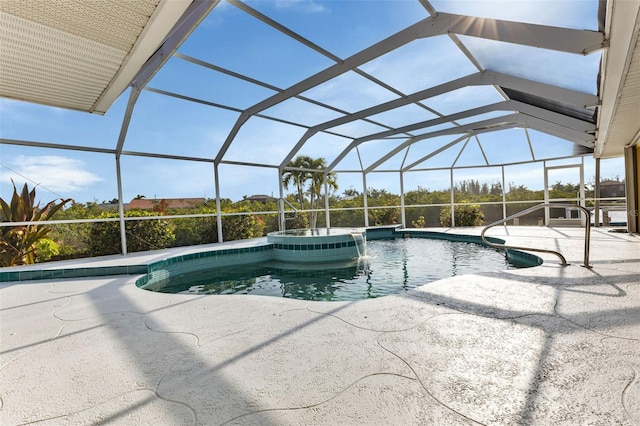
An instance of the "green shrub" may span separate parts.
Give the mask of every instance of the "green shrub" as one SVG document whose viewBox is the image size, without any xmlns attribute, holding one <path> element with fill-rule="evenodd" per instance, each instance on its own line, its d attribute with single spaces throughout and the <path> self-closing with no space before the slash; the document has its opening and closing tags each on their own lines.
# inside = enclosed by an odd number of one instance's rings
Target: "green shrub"
<svg viewBox="0 0 640 426">
<path fill-rule="evenodd" d="M 243 215 L 224 216 L 222 219 L 223 237 L 223 241 L 229 241 L 254 238 L 259 237 L 264 235 L 265 222 L 253 214 L 245 214 Z M 214 230 L 217 236 L 217 222 L 214 225 Z"/>
<path fill-rule="evenodd" d="M 176 237 L 171 230 L 168 221 L 160 219 L 153 220 L 145 220 L 125 221 L 125 227 L 128 252 L 135 252 L 160 249 L 169 247 Z M 87 243 L 91 256 L 97 256 L 121 253 L 120 224 L 118 220 L 113 222 L 98 222 L 92 224 Z M 154 216 L 156 213 L 140 211 L 127 211 L 125 217 L 137 217 Z M 116 213 L 105 212 L 99 217 L 104 218 L 113 218 L 118 217 Z"/>
<path fill-rule="evenodd" d="M 35 253 L 35 262 L 45 262 L 51 260 L 51 258 L 60 254 L 60 246 L 56 242 L 48 238 L 44 238 L 37 241 L 34 246 L 35 246 L 34 255 Z"/>
<path fill-rule="evenodd" d="M 455 205 L 454 210 L 455 222 L 455 226 L 479 226 L 483 224 L 484 216 L 478 204 L 470 204 L 463 202 L 465 204 Z M 440 215 L 440 224 L 444 227 L 451 227 L 451 210 L 450 206 L 445 206 L 441 208 Z"/>
<path fill-rule="evenodd" d="M 400 216 L 400 208 L 388 208 L 382 209 L 370 208 L 368 212 L 369 216 L 369 224 L 372 226 L 380 226 L 397 224 Z"/>
<path fill-rule="evenodd" d="M 298 212 L 294 218 L 293 212 L 287 210 L 285 225 L 285 229 L 294 229 L 309 228 L 309 220 L 306 213 Z M 256 217 L 256 221 L 263 221 L 263 231 L 262 235 L 265 235 L 271 232 L 279 231 L 279 214 L 263 214 Z"/>
<path fill-rule="evenodd" d="M 263 214 L 258 217 L 265 222 L 264 233 L 265 235 L 271 232 L 278 231 L 279 229 L 279 214 Z"/>
<path fill-rule="evenodd" d="M 363 210 L 344 210 L 340 211 L 331 211 L 331 227 L 360 227 L 364 226 L 364 215 Z"/>
<path fill-rule="evenodd" d="M 296 216 L 292 218 L 290 212 L 287 216 L 288 220 L 285 221 L 285 229 L 302 229 L 309 228 L 309 219 L 307 213 L 298 212 Z"/>
<path fill-rule="evenodd" d="M 173 245 L 174 247 L 182 246 L 206 244 L 217 242 L 216 217 L 185 218 L 173 219 L 175 239 Z"/>
<path fill-rule="evenodd" d="M 424 228 L 425 226 L 426 220 L 425 222 L 425 217 L 421 215 L 416 221 L 412 221 L 412 226 L 415 228 Z"/>
<path fill-rule="evenodd" d="M 247 214 L 226 216 L 222 216 L 223 240 L 228 241 L 255 238 L 263 236 L 267 225 L 261 217 L 248 211 L 245 207 L 240 208 L 232 208 L 226 209 L 228 213 L 245 213 Z M 209 217 L 207 218 L 193 218 L 181 219 L 176 224 L 176 246 L 181 245 L 186 245 L 216 243 L 218 239 L 217 217 Z"/>
<path fill-rule="evenodd" d="M 55 241 L 60 245 L 59 254 L 52 257 L 51 260 L 63 260 L 76 258 L 89 257 L 88 248 L 86 242 L 90 240 L 91 223 L 65 223 L 61 224 L 50 225 L 52 229 L 49 238 Z M 60 211 L 56 215 L 56 219 L 66 219 L 70 220 L 98 218 L 105 211 L 94 202 L 76 203 Z M 110 211 L 117 212 L 117 205 Z"/>
</svg>

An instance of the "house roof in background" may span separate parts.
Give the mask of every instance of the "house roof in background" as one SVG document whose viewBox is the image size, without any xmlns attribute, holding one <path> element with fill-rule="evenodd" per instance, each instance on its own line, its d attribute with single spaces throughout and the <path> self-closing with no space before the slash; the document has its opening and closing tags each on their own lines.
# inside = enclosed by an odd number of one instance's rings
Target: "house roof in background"
<svg viewBox="0 0 640 426">
<path fill-rule="evenodd" d="M 151 210 L 158 206 L 162 203 L 166 203 L 166 208 L 190 208 L 196 206 L 196 205 L 205 203 L 205 198 L 163 198 L 159 199 L 133 199 L 126 205 L 126 209 L 129 210 L 134 209 Z"/>
</svg>

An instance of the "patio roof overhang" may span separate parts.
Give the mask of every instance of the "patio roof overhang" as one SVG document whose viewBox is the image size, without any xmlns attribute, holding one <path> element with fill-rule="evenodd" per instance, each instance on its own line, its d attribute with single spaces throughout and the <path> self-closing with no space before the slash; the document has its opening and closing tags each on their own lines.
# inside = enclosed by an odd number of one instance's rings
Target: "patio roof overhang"
<svg viewBox="0 0 640 426">
<path fill-rule="evenodd" d="M 51 106 L 94 113 L 103 114 L 131 83 L 133 79 L 149 58 L 167 38 L 177 32 L 186 37 L 190 31 L 178 31 L 185 21 L 192 30 L 214 5 L 208 5 L 199 17 L 193 15 L 193 4 L 191 0 L 106 0 L 91 2 L 80 0 L 68 0 L 61 2 L 46 0 L 3 1 L 0 13 L 1 67 L 0 96 Z"/>
<path fill-rule="evenodd" d="M 609 38 L 610 46 L 604 53 L 602 63 L 600 80 L 601 102 L 598 120 L 598 135 L 596 144 L 595 155 L 603 158 L 620 156 L 625 146 L 632 146 L 640 143 L 640 1 L 609 1 L 607 7 L 606 32 Z"/>
</svg>

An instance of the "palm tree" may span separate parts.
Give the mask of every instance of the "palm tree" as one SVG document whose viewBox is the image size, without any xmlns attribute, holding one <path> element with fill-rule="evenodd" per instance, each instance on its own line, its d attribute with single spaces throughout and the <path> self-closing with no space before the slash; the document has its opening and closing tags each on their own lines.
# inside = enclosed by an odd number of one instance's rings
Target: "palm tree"
<svg viewBox="0 0 640 426">
<path fill-rule="evenodd" d="M 308 156 L 297 156 L 294 160 L 290 161 L 287 167 L 290 169 L 283 171 L 283 182 L 284 188 L 288 190 L 291 185 L 295 186 L 297 191 L 297 197 L 300 204 L 300 208 L 304 210 L 304 187 L 306 183 L 311 177 L 311 173 L 303 169 L 308 169 L 310 163 L 314 160 Z"/>
<path fill-rule="evenodd" d="M 322 199 L 322 191 L 324 183 L 324 171 L 327 167 L 325 158 L 319 158 L 315 159 L 308 156 L 302 155 L 297 157 L 288 164 L 287 169 L 283 173 L 283 184 L 285 189 L 289 189 L 292 184 L 296 187 L 301 210 L 304 208 L 304 188 L 308 180 L 310 182 L 308 189 L 310 200 L 310 209 L 317 209 Z M 332 173 L 327 174 L 327 183 L 329 188 L 334 191 L 338 188 L 335 175 Z M 310 227 L 315 229 L 317 221 L 317 211 L 312 211 L 310 217 Z M 314 173 L 310 170 L 318 170 Z"/>
<path fill-rule="evenodd" d="M 320 170 L 317 172 L 311 173 L 311 182 L 309 186 L 310 204 L 312 209 L 317 209 L 320 207 L 320 203 L 322 199 L 322 191 L 324 184 L 325 175 L 321 172 L 326 168 L 326 160 L 323 158 L 317 158 L 310 161 L 308 165 L 309 170 L 310 169 Z M 338 189 L 336 178 L 334 173 L 330 173 L 326 175 L 328 190 L 334 191 Z M 310 228 L 316 228 L 318 211 L 312 211 L 311 213 Z"/>
</svg>

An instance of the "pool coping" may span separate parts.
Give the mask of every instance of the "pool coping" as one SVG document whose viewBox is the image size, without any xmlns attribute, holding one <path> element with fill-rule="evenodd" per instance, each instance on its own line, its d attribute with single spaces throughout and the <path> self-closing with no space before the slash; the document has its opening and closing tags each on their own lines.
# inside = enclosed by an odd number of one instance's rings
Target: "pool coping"
<svg viewBox="0 0 640 426">
<path fill-rule="evenodd" d="M 132 253 L 125 256 L 119 255 L 106 256 L 4 268 L 0 269 L 0 283 L 32 281 L 54 279 L 85 278 L 107 276 L 130 275 L 146 275 L 178 263 L 204 259 L 214 260 L 226 256 L 235 256 L 274 250 L 275 244 L 268 241 L 266 236 L 255 239 L 234 241 L 217 244 L 212 244 L 174 248 L 140 253 Z M 391 238 L 427 238 L 479 244 L 485 246 L 480 236 L 467 234 L 439 232 L 417 228 L 406 228 L 399 225 L 361 228 L 365 233 L 368 240 Z M 507 249 L 506 253 L 509 260 L 532 266 L 540 266 L 543 262 L 540 257 L 519 250 Z M 505 240 L 494 237 L 487 237 L 487 241 L 504 245 Z"/>
</svg>

